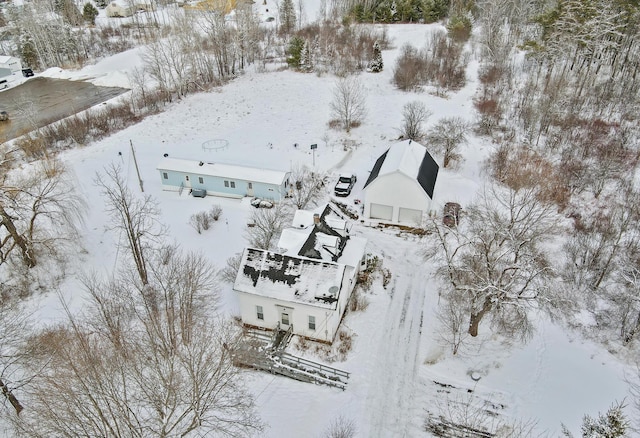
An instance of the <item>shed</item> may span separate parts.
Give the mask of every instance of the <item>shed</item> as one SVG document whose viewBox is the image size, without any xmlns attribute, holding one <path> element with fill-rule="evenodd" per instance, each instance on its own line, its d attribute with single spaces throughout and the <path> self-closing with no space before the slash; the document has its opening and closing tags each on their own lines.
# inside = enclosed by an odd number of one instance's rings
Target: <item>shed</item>
<svg viewBox="0 0 640 438">
<path fill-rule="evenodd" d="M 289 172 L 223 163 L 198 161 L 168 157 L 164 157 L 157 166 L 160 173 L 162 185 L 165 190 L 181 191 L 185 189 L 197 188 L 206 190 L 208 195 L 236 198 L 241 198 L 247 196 L 278 201 L 285 197 L 289 188 Z"/>
<path fill-rule="evenodd" d="M 20 59 L 16 57 L 0 55 L 0 77 L 6 76 L 17 72 L 21 72 L 22 66 Z M 8 70 L 10 73 L 6 74 Z"/>
<path fill-rule="evenodd" d="M 364 186 L 364 217 L 387 222 L 412 225 L 419 225 L 422 221 L 424 214 L 429 211 L 439 170 L 439 166 L 424 146 L 414 141 L 406 140 L 393 145 L 377 159 Z"/>
</svg>

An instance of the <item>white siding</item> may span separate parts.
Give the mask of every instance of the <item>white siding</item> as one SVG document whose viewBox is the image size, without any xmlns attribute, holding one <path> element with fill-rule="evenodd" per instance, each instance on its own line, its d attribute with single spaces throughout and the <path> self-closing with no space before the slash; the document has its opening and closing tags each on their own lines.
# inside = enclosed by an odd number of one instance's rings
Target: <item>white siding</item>
<svg viewBox="0 0 640 438">
<path fill-rule="evenodd" d="M 422 221 L 422 217 L 423 213 L 421 210 L 418 210 L 400 207 L 399 212 L 398 221 L 402 223 L 407 223 L 411 224 L 420 225 Z"/>
<path fill-rule="evenodd" d="M 374 203 L 371 203 L 370 210 L 370 217 L 374 219 L 379 219 L 391 221 L 393 218 L 393 206 Z"/>
<path fill-rule="evenodd" d="M 385 205 L 394 207 L 392 217 L 389 221 L 394 222 L 400 222 L 400 208 L 418 211 L 422 214 L 428 211 L 430 203 L 430 199 L 419 184 L 417 180 L 409 177 L 399 172 L 395 172 L 384 175 L 380 175 L 365 188 L 365 207 L 364 212 L 366 218 L 374 218 L 373 215 L 376 211 L 371 209 L 373 204 Z M 404 215 L 410 214 L 405 212 Z M 418 213 L 411 213 L 415 215 Z"/>
</svg>

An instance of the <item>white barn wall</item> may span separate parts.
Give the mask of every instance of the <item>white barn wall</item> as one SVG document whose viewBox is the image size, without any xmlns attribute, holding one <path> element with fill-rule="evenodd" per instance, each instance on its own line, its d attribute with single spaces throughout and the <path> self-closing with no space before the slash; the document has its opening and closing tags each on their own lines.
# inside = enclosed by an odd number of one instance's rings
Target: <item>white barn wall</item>
<svg viewBox="0 0 640 438">
<path fill-rule="evenodd" d="M 430 207 L 430 200 L 416 179 L 413 179 L 399 172 L 395 172 L 388 174 L 379 176 L 366 187 L 364 214 L 366 218 L 371 218 L 371 203 L 393 206 L 393 211 L 392 222 L 399 222 L 399 212 L 400 208 L 406 208 L 410 209 L 421 210 L 423 214 L 427 213 Z"/>
</svg>

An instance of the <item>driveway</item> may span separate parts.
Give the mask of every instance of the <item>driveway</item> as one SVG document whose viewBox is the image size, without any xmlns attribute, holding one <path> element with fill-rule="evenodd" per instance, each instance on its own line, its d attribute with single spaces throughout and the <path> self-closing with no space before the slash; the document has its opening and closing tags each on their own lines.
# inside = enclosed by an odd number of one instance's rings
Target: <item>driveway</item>
<svg viewBox="0 0 640 438">
<path fill-rule="evenodd" d="M 113 87 L 98 87 L 89 82 L 37 77 L 27 81 L 20 85 L 0 92 L 0 111 L 8 111 L 10 118 L 10 122 L 0 122 L 0 144 L 33 130 L 77 113 L 129 91 L 128 89 Z"/>
</svg>

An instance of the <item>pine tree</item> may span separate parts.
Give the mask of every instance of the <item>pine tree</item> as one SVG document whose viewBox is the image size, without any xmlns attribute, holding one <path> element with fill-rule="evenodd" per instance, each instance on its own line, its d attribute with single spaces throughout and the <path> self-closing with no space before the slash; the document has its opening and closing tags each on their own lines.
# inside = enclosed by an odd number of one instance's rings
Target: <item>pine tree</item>
<svg viewBox="0 0 640 438">
<path fill-rule="evenodd" d="M 292 0 L 282 0 L 280 7 L 280 26 L 281 30 L 285 33 L 289 33 L 293 31 L 295 27 L 296 19 L 296 14 L 294 5 Z"/>
<path fill-rule="evenodd" d="M 597 420 L 588 416 L 584 417 L 582 428 L 582 434 L 583 438 L 622 438 L 626 436 L 626 432 L 628 427 L 628 423 L 622 410 L 624 405 L 618 404 L 611 407 L 604 415 L 599 414 Z"/>
<path fill-rule="evenodd" d="M 305 43 L 300 56 L 300 69 L 305 72 L 312 72 L 313 70 L 312 52 L 310 42 L 307 40 Z"/>
<path fill-rule="evenodd" d="M 290 67 L 297 68 L 301 68 L 302 57 L 302 53 L 305 46 L 305 41 L 301 38 L 295 35 L 290 41 L 287 51 L 288 56 L 287 58 L 287 62 Z"/>
<path fill-rule="evenodd" d="M 370 64 L 369 69 L 372 72 L 377 73 L 382 71 L 384 66 L 379 43 L 380 42 L 376 41 L 373 47 L 373 59 Z"/>
<path fill-rule="evenodd" d="M 95 25 L 95 20 L 99 13 L 99 11 L 90 3 L 85 3 L 84 7 L 83 8 L 83 17 L 86 22 L 92 25 Z"/>
</svg>

